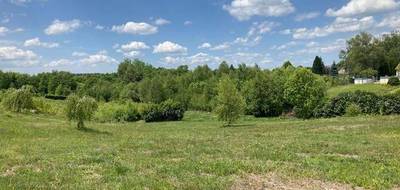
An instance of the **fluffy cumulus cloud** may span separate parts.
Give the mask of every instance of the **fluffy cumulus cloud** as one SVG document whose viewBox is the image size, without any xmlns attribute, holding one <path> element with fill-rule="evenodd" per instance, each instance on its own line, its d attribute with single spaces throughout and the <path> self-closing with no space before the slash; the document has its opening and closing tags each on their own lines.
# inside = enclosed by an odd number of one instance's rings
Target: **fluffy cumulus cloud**
<svg viewBox="0 0 400 190">
<path fill-rule="evenodd" d="M 337 10 L 332 9 L 328 9 L 326 13 L 328 16 L 345 17 L 356 15 L 364 14 L 382 12 L 392 10 L 398 8 L 400 5 L 400 3 L 395 1 L 396 0 L 350 0 L 346 5 L 341 8 Z"/>
<path fill-rule="evenodd" d="M 376 22 L 372 16 L 367 16 L 369 17 L 364 17 L 360 19 L 354 18 L 344 18 L 340 17 L 336 18 L 334 22 L 329 25 L 322 27 L 317 27 L 309 29 L 305 28 L 302 28 L 296 29 L 292 31 L 294 40 L 295 39 L 310 39 L 318 37 L 322 37 L 327 36 L 334 33 L 343 32 L 352 32 L 365 30 L 370 28 L 374 26 Z"/>
<path fill-rule="evenodd" d="M 50 63 L 42 65 L 45 67 L 50 68 L 56 67 L 69 66 L 73 64 L 74 64 L 74 62 L 68 59 L 58 59 L 60 60 L 55 60 L 50 62 Z"/>
<path fill-rule="evenodd" d="M 159 44 L 155 46 L 154 47 L 153 53 L 185 53 L 187 52 L 187 48 L 175 43 L 169 41 L 165 41 L 165 42 Z"/>
<path fill-rule="evenodd" d="M 27 47 L 35 46 L 47 48 L 54 48 L 59 47 L 59 44 L 57 43 L 43 42 L 39 40 L 41 39 L 37 38 L 33 38 L 33 39 L 26 40 L 24 43 L 24 46 Z"/>
<path fill-rule="evenodd" d="M 230 5 L 223 5 L 223 9 L 227 10 L 229 13 L 240 21 L 247 20 L 254 16 L 279 16 L 286 15 L 296 10 L 290 1 L 291 0 L 233 0 Z"/>
<path fill-rule="evenodd" d="M 310 13 L 305 13 L 296 15 L 295 20 L 296 21 L 300 22 L 301 21 L 312 19 L 317 17 L 321 14 L 318 12 L 308 12 Z"/>
<path fill-rule="evenodd" d="M 132 42 L 122 45 L 121 44 L 121 49 L 124 51 L 141 50 L 145 49 L 149 49 L 149 45 L 148 47 L 144 42 L 135 41 L 132 41 Z"/>
<path fill-rule="evenodd" d="M 206 42 L 204 43 L 199 46 L 198 45 L 198 49 L 207 49 L 212 47 L 212 45 L 210 43 Z"/>
<path fill-rule="evenodd" d="M 52 24 L 47 27 L 44 31 L 47 35 L 55 35 L 67 33 L 72 32 L 81 27 L 82 25 L 81 21 L 77 19 L 75 19 L 73 20 L 68 21 L 54 20 L 52 23 Z"/>
<path fill-rule="evenodd" d="M 154 23 L 154 24 L 159 26 L 166 25 L 172 23 L 170 21 L 162 18 L 159 18 L 155 20 Z"/>
<path fill-rule="evenodd" d="M 295 52 L 294 53 L 298 55 L 311 54 L 309 55 L 321 54 L 325 54 L 329 53 L 338 52 L 341 50 L 345 49 L 346 45 L 346 40 L 344 39 L 337 39 L 331 43 L 322 44 L 313 41 L 309 42 L 305 45 L 308 48 L 305 48 L 298 50 Z"/>
<path fill-rule="evenodd" d="M 101 51 L 95 54 L 89 55 L 79 60 L 78 62 L 85 65 L 96 66 L 100 64 L 117 64 L 118 62 L 117 60 L 109 56 L 108 56 L 106 51 Z"/>
<path fill-rule="evenodd" d="M 206 53 L 201 52 L 196 54 L 195 55 L 183 57 L 176 57 L 168 56 L 161 59 L 162 62 L 164 63 L 178 65 L 203 65 L 205 64 L 210 65 L 217 64 L 223 60 L 218 57 L 214 56 L 212 56 Z"/>
<path fill-rule="evenodd" d="M 123 33 L 139 35 L 145 35 L 154 34 L 158 32 L 158 28 L 157 27 L 147 23 L 142 22 L 140 23 L 132 22 L 128 22 L 126 23 L 121 25 L 117 25 L 112 27 L 112 31 L 119 33 Z"/>
<path fill-rule="evenodd" d="M 390 14 L 384 17 L 382 21 L 378 24 L 378 27 L 388 27 L 393 29 L 400 30 L 400 12 L 396 12 L 392 14 Z"/>
<path fill-rule="evenodd" d="M 29 50 L 24 50 L 14 46 L 2 46 L 4 47 L 0 47 L 0 62 L 8 63 L 11 64 L 19 66 L 29 66 L 38 63 L 39 56 L 37 55 L 33 52 Z"/>
<path fill-rule="evenodd" d="M 232 46 L 228 43 L 227 42 L 220 44 L 210 48 L 210 50 L 217 51 L 222 50 L 226 50 L 230 48 Z"/>
</svg>

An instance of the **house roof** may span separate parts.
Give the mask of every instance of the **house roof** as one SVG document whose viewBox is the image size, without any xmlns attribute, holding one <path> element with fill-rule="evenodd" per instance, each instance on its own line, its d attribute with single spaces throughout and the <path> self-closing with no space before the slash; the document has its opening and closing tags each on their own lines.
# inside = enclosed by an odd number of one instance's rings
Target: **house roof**
<svg viewBox="0 0 400 190">
<path fill-rule="evenodd" d="M 400 71 L 400 65 L 399 63 L 395 69 L 398 71 Z"/>
</svg>

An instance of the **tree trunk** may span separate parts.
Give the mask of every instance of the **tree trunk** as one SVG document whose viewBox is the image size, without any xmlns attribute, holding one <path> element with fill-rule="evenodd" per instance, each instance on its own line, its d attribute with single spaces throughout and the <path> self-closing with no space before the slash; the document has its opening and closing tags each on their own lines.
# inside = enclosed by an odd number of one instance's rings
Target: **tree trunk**
<svg viewBox="0 0 400 190">
<path fill-rule="evenodd" d="M 78 120 L 77 127 L 79 130 L 81 129 L 84 129 L 84 123 L 81 119 L 79 122 Z"/>
</svg>

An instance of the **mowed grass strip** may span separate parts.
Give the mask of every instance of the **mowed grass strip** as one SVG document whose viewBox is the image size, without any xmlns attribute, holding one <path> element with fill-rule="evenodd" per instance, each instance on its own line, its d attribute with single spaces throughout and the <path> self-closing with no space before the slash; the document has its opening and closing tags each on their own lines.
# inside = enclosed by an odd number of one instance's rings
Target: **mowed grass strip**
<svg viewBox="0 0 400 190">
<path fill-rule="evenodd" d="M 262 176 L 273 173 L 294 180 L 318 180 L 343 184 L 348 186 L 372 189 L 385 189 L 400 186 L 400 116 L 365 116 L 352 118 L 348 117 L 312 120 L 282 119 L 258 119 L 251 117 L 244 117 L 235 127 L 223 128 L 212 114 L 197 112 L 188 112 L 182 122 L 147 123 L 141 122 L 122 124 L 110 124 L 88 123 L 89 130 L 79 132 L 72 123 L 66 122 L 64 118 L 45 115 L 25 115 L 0 112 L 0 189 L 176 189 L 229 189 L 239 180 L 253 175 Z"/>
</svg>

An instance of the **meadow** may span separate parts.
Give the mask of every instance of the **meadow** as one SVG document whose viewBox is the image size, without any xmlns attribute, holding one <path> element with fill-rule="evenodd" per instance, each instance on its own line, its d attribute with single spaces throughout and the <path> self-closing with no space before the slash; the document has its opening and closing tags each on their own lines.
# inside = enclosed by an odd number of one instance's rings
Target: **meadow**
<svg viewBox="0 0 400 190">
<path fill-rule="evenodd" d="M 231 127 L 223 127 L 213 114 L 202 112 L 186 112 L 183 121 L 171 122 L 147 123 L 141 121 L 130 123 L 87 123 L 88 130 L 76 130 L 75 125 L 61 116 L 42 114 L 19 114 L 0 111 L 0 189 L 252 189 L 265 187 L 300 188 L 314 183 L 313 189 L 349 189 L 357 187 L 369 189 L 387 189 L 399 187 L 400 183 L 400 116 L 366 116 L 305 120 L 285 118 L 255 118 L 251 116 L 242 117 L 238 123 Z"/>
</svg>

